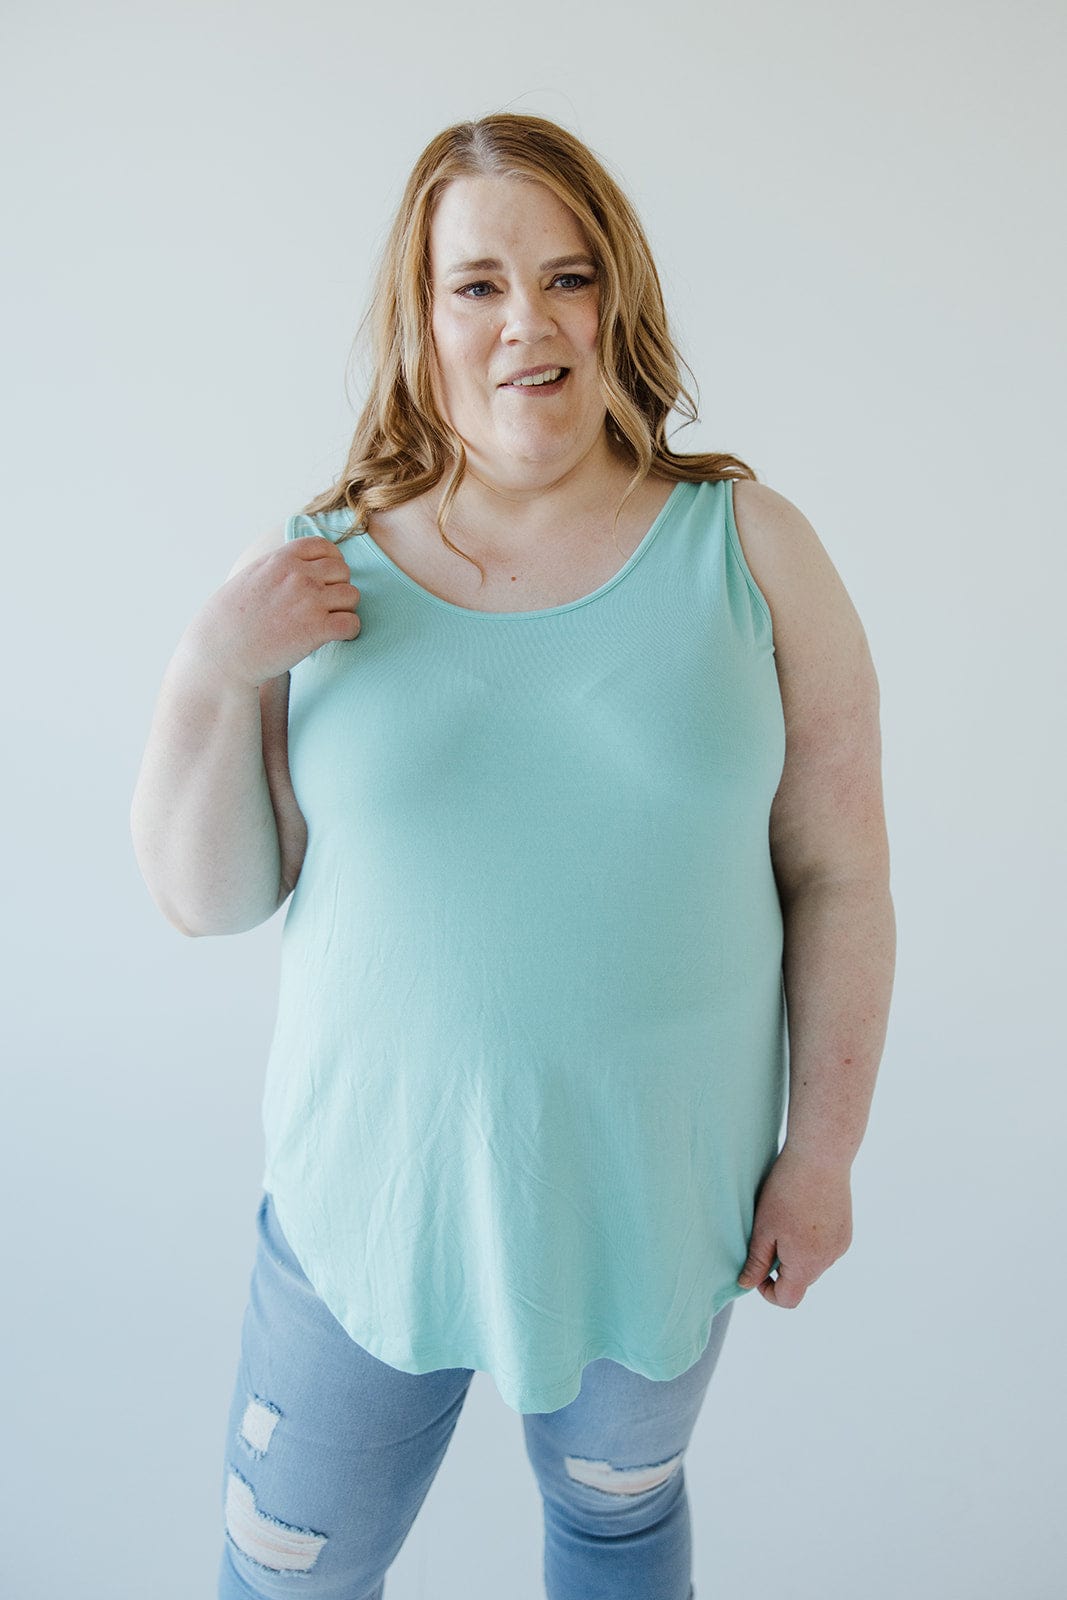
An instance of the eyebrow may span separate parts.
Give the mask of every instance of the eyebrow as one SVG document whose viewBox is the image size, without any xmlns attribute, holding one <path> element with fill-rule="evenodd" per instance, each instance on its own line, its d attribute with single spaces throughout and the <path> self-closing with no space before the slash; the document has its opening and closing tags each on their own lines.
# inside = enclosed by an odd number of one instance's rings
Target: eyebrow
<svg viewBox="0 0 1067 1600">
<path fill-rule="evenodd" d="M 502 263 L 496 258 L 481 258 L 456 263 L 446 270 L 446 276 L 476 271 L 497 271 L 502 269 Z M 587 254 L 573 254 L 553 258 L 542 263 L 540 268 L 542 272 L 576 264 L 583 264 L 595 270 L 596 262 Z"/>
</svg>

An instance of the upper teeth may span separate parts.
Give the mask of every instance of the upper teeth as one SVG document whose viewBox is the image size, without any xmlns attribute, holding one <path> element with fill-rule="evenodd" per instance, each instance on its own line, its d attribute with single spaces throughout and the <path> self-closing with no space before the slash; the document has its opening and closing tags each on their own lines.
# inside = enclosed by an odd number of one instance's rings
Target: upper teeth
<svg viewBox="0 0 1067 1600">
<path fill-rule="evenodd" d="M 554 381 L 562 375 L 563 369 L 555 368 L 536 375 L 511 380 L 511 385 L 532 386 Z"/>
</svg>

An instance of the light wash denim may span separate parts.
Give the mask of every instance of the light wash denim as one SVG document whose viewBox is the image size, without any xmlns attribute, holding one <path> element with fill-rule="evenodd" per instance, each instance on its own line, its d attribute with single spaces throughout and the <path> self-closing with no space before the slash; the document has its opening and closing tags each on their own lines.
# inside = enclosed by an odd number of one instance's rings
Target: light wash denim
<svg viewBox="0 0 1067 1600">
<path fill-rule="evenodd" d="M 241 1351 L 225 1442 L 222 1490 L 223 1551 L 219 1569 L 218 1600 L 382 1600 L 387 1572 L 409 1532 L 446 1452 L 474 1374 L 459 1367 L 411 1375 L 388 1366 L 356 1344 L 315 1293 L 281 1232 L 270 1195 L 264 1193 L 256 1217 L 256 1252 L 241 1337 Z M 690 1513 L 682 1459 L 718 1358 L 735 1300 L 715 1316 L 706 1350 L 693 1366 L 671 1381 L 653 1381 L 603 1357 L 585 1367 L 580 1395 L 556 1412 L 523 1414 L 525 1444 L 542 1496 L 544 1519 L 543 1579 L 548 1600 L 693 1600 Z"/>
</svg>

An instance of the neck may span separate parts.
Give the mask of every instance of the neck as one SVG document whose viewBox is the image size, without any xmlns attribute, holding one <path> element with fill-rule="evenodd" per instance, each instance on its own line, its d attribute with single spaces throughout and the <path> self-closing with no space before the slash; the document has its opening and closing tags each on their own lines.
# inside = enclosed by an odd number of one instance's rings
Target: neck
<svg viewBox="0 0 1067 1600">
<path fill-rule="evenodd" d="M 496 553 L 505 559 L 532 544 L 563 540 L 576 531 L 610 526 L 633 470 L 627 461 L 610 443 L 605 433 L 587 455 L 559 476 L 547 473 L 523 479 L 492 476 L 483 466 L 469 464 L 446 522 L 450 537 L 461 533 L 465 549 L 471 550 L 472 543 L 488 554 Z M 438 485 L 429 500 L 430 513 L 436 517 L 444 486 Z"/>
</svg>

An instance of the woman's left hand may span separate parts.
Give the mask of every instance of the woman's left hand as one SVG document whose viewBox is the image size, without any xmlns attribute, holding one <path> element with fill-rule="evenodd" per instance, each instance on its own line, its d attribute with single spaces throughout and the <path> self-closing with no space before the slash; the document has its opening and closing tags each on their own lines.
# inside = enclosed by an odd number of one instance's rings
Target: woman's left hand
<svg viewBox="0 0 1067 1600">
<path fill-rule="evenodd" d="M 852 1239 L 852 1215 L 849 1165 L 823 1163 L 792 1150 L 785 1144 L 758 1192 L 748 1256 L 737 1282 L 746 1289 L 756 1286 L 767 1301 L 784 1308 L 796 1308 L 808 1288 L 848 1249 Z M 777 1255 L 777 1277 L 770 1276 Z"/>
</svg>

